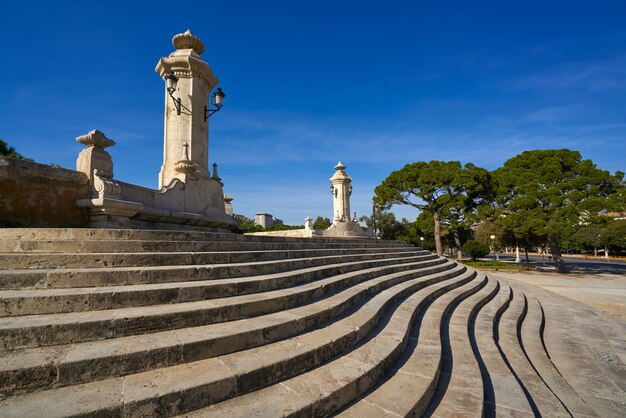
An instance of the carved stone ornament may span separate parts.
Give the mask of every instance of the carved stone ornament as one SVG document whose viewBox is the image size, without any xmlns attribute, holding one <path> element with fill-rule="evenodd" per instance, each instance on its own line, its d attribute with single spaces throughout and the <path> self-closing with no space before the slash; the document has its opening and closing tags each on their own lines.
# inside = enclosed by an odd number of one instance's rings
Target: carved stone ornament
<svg viewBox="0 0 626 418">
<path fill-rule="evenodd" d="M 88 147 L 96 147 L 105 148 L 110 147 L 116 144 L 114 141 L 106 137 L 104 133 L 98 130 L 93 130 L 88 133 L 84 135 L 76 137 L 76 141 Z"/>
<path fill-rule="evenodd" d="M 111 175 L 107 172 L 103 170 L 94 169 L 93 188 L 95 192 L 99 198 L 115 197 L 119 197 L 121 193 L 121 186 L 116 182 L 111 179 Z"/>
<path fill-rule="evenodd" d="M 198 54 L 202 54 L 205 48 L 201 40 L 192 34 L 189 28 L 187 31 L 181 34 L 178 34 L 173 37 L 172 42 L 173 46 L 177 49 L 191 49 Z"/>
<path fill-rule="evenodd" d="M 188 144 L 184 143 L 182 149 L 182 154 L 181 159 L 176 162 L 174 166 L 175 170 L 179 173 L 190 175 L 196 173 L 196 166 L 193 162 L 189 160 L 188 151 Z"/>
</svg>

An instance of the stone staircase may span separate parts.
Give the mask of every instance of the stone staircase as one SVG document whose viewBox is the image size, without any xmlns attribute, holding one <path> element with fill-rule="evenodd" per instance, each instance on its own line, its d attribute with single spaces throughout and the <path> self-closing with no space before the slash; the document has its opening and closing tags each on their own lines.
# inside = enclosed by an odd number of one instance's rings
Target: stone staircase
<svg viewBox="0 0 626 418">
<path fill-rule="evenodd" d="M 607 332 L 596 313 L 551 294 L 483 274 L 400 242 L 370 240 L 306 239 L 179 231 L 69 229 L 4 229 L 0 231 L 0 416 L 26 417 L 87 416 L 343 416 L 347 417 L 442 416 L 625 416 L 623 348 L 615 345 L 620 335 L 602 339 Z M 578 362 L 570 367 L 569 356 Z"/>
</svg>

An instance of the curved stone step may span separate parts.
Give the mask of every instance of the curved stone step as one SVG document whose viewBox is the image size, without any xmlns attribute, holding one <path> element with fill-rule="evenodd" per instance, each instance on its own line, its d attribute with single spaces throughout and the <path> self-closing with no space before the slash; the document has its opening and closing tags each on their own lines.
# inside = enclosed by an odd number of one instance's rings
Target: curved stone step
<svg viewBox="0 0 626 418">
<path fill-rule="evenodd" d="M 223 237 L 207 237 L 207 239 L 179 240 L 173 240 L 163 236 L 159 239 L 128 239 L 124 240 L 94 239 L 79 240 L 73 239 L 49 240 L 0 239 L 0 253 L 115 253 L 138 252 L 182 252 L 228 251 L 281 250 L 358 248 L 382 246 L 394 248 L 415 248 L 414 246 L 403 242 L 374 240 L 330 239 L 267 237 L 243 237 L 233 234 Z"/>
<path fill-rule="evenodd" d="M 424 257 L 433 257 L 428 255 L 417 255 L 413 252 L 370 254 L 342 255 L 310 258 L 278 260 L 252 263 L 238 263 L 203 265 L 162 266 L 103 268 L 81 269 L 41 269 L 5 270 L 0 273 L 0 289 L 18 289 L 28 287 L 79 287 L 112 286 L 153 283 L 215 279 L 261 275 L 339 263 L 353 263 L 387 260 L 398 258 L 409 260 Z"/>
<path fill-rule="evenodd" d="M 433 282 L 450 279 L 464 272 L 463 267 L 448 262 L 450 268 L 440 271 L 415 266 L 413 271 L 399 272 L 375 278 L 356 286 L 351 287 L 313 303 L 262 316 L 192 328 L 187 328 L 78 344 L 20 350 L 11 353 L 0 361 L 0 381 L 4 382 L 0 392 L 55 385 L 68 385 L 107 377 L 140 372 L 156 367 L 162 367 L 183 362 L 193 361 L 252 347 L 297 334 L 321 325 L 344 313 L 356 305 L 361 304 L 375 293 L 404 281 L 421 277 Z"/>
<path fill-rule="evenodd" d="M 36 269 L 79 268 L 132 267 L 144 266 L 175 265 L 195 265 L 223 263 L 236 263 L 269 261 L 287 259 L 329 256 L 334 255 L 369 254 L 390 252 L 399 253 L 398 247 L 361 247 L 357 248 L 311 249 L 249 251 L 175 252 L 95 253 L 6 253 L 0 254 L 0 269 Z M 406 251 L 418 254 L 428 254 L 428 251 L 419 251 L 414 248 L 407 248 Z"/>
<path fill-rule="evenodd" d="M 393 312 L 389 314 L 389 318 L 375 335 L 363 344 L 335 359 L 317 368 L 261 390 L 228 400 L 188 414 L 190 416 L 252 416 L 256 415 L 275 416 L 291 415 L 296 416 L 328 416 L 353 400 L 370 387 L 391 367 L 406 346 L 415 316 L 421 309 L 427 309 L 425 315 L 429 315 L 432 310 L 439 314 L 443 314 L 454 307 L 456 303 L 481 289 L 486 283 L 484 276 L 474 276 L 473 280 L 453 289 L 447 288 L 437 294 L 427 297 L 420 291 L 413 293 Z M 283 396 L 286 388 L 293 396 Z"/>
<path fill-rule="evenodd" d="M 448 281 L 438 282 L 437 277 L 415 279 L 403 282 L 377 295 L 352 314 L 326 327 L 291 338 L 256 348 L 213 358 L 117 378 L 11 397 L 0 403 L 0 415 L 10 412 L 17 416 L 29 416 L 44 415 L 48 417 L 72 415 L 93 415 L 97 414 L 135 416 L 166 416 L 188 411 L 258 388 L 315 366 L 340 353 L 366 336 L 391 306 L 400 299 L 426 286 L 434 292 L 443 292 L 467 283 L 476 275 L 468 271 Z"/>
<path fill-rule="evenodd" d="M 452 299 L 452 295 L 444 295 L 452 302 L 446 305 L 444 297 L 437 301 L 423 313 L 420 319 L 413 327 L 410 340 L 403 355 L 390 371 L 369 392 L 354 400 L 350 406 L 337 415 L 347 417 L 417 416 L 423 414 L 432 399 L 436 394 L 442 371 L 445 373 L 447 330 L 450 317 L 454 319 L 454 326 L 470 320 L 470 316 L 492 297 L 497 283 L 480 275 L 482 286 L 464 299 L 459 297 Z M 432 324 L 440 324 L 439 327 L 431 328 Z M 472 416 L 469 410 L 465 415 Z M 469 355 L 472 356 L 470 347 Z"/>
<path fill-rule="evenodd" d="M 525 319 L 522 325 L 521 334 L 523 345 L 526 354 L 536 372 L 555 395 L 562 403 L 569 413 L 575 416 L 583 416 L 590 417 L 598 415 L 590 408 L 586 404 L 565 380 L 556 368 L 546 351 L 543 339 L 545 324 L 545 317 L 543 309 L 539 301 L 535 298 L 526 294 L 528 302 L 528 311 Z"/>
<path fill-rule="evenodd" d="M 474 324 L 475 318 L 480 309 L 494 297 L 499 290 L 499 285 L 496 279 L 491 279 L 483 291 L 472 296 L 461 302 L 451 315 L 448 326 L 443 328 L 443 366 L 440 375 L 438 385 L 433 398 L 425 414 L 429 416 L 484 416 L 483 382 L 480 367 L 473 351 L 470 331 Z"/>
<path fill-rule="evenodd" d="M 595 414 L 604 417 L 623 417 L 626 410 L 626 366 L 621 360 L 624 353 L 617 353 L 626 342 L 626 325 L 622 320 L 610 324 L 605 315 L 588 306 L 584 306 L 572 300 L 549 291 L 532 286 L 525 286 L 524 290 L 541 299 L 545 315 L 545 345 L 547 353 L 560 374 L 574 391 Z M 565 402 L 567 398 L 561 398 Z"/>
<path fill-rule="evenodd" d="M 133 306 L 138 307 L 158 304 L 188 302 L 261 292 L 300 284 L 343 273 L 356 271 L 360 274 L 375 274 L 378 270 L 391 272 L 410 269 L 419 266 L 426 267 L 444 263 L 445 259 L 427 255 L 417 261 L 407 262 L 403 258 L 388 260 L 379 265 L 369 262 L 341 264 L 297 270 L 284 273 L 228 279 L 200 280 L 195 281 L 119 286 L 69 288 L 10 290 L 0 290 L 0 317 L 113 309 Z"/>
<path fill-rule="evenodd" d="M 270 291 L 208 300 L 171 304 L 111 309 L 109 310 L 33 315 L 0 318 L 0 342 L 4 349 L 11 349 L 96 340 L 187 327 L 204 325 L 268 313 L 307 303 L 344 287 L 353 285 L 369 277 L 358 272 L 355 274 L 334 276 L 313 282 L 302 284 L 294 288 L 289 287 Z M 453 263 L 448 263 L 424 268 L 425 271 L 438 272 L 452 267 Z"/>
<path fill-rule="evenodd" d="M 154 241 L 221 241 L 244 242 L 276 242 L 293 243 L 304 242 L 335 243 L 339 242 L 348 244 L 352 243 L 367 244 L 375 242 L 383 242 L 387 245 L 406 245 L 402 242 L 386 240 L 382 241 L 365 238 L 345 238 L 315 237 L 309 238 L 262 236 L 217 232 L 184 230 L 134 229 L 75 228 L 1 228 L 0 233 L 0 241 L 21 241 L 25 242 L 38 241 L 127 241 L 131 240 Z"/>
<path fill-rule="evenodd" d="M 527 298 L 521 289 L 511 285 L 513 296 L 510 307 L 503 315 L 499 325 L 499 344 L 504 358 L 525 394 L 532 410 L 535 415 L 557 417 L 569 417 L 570 415 L 559 400 L 536 373 L 525 354 L 520 337 L 521 327 L 527 313 Z"/>
</svg>

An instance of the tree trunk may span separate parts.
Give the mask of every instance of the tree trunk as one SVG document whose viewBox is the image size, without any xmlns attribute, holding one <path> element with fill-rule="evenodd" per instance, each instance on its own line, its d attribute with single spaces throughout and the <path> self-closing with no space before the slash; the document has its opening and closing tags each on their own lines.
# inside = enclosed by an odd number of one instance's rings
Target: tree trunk
<svg viewBox="0 0 626 418">
<path fill-rule="evenodd" d="M 463 254 L 461 248 L 461 244 L 459 234 L 457 230 L 455 230 L 454 233 L 454 238 L 455 244 L 457 251 L 457 259 L 459 259 L 459 260 L 463 258 Z"/>
<path fill-rule="evenodd" d="M 552 234 L 548 238 L 551 253 L 555 267 L 557 272 L 562 273 L 567 273 L 568 271 L 565 263 L 562 257 L 556 235 Z"/>
<path fill-rule="evenodd" d="M 526 247 L 524 247 L 525 256 L 526 260 L 526 263 L 529 264 L 529 257 L 528 248 Z"/>
<path fill-rule="evenodd" d="M 436 253 L 437 255 L 442 256 L 443 254 L 442 250 L 441 237 L 441 224 L 440 215 L 437 213 L 433 213 L 434 221 L 434 237 L 435 241 Z"/>
</svg>

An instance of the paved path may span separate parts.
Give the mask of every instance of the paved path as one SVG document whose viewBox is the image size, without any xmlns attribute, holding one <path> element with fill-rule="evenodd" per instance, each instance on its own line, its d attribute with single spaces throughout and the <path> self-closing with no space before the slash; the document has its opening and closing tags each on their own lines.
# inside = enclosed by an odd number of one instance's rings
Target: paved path
<svg viewBox="0 0 626 418">
<path fill-rule="evenodd" d="M 496 275 L 513 281 L 537 286 L 574 300 L 585 304 L 626 322 L 626 275 L 604 274 L 570 274 L 566 275 L 554 273 L 528 272 L 510 272 L 498 271 Z"/>
</svg>

